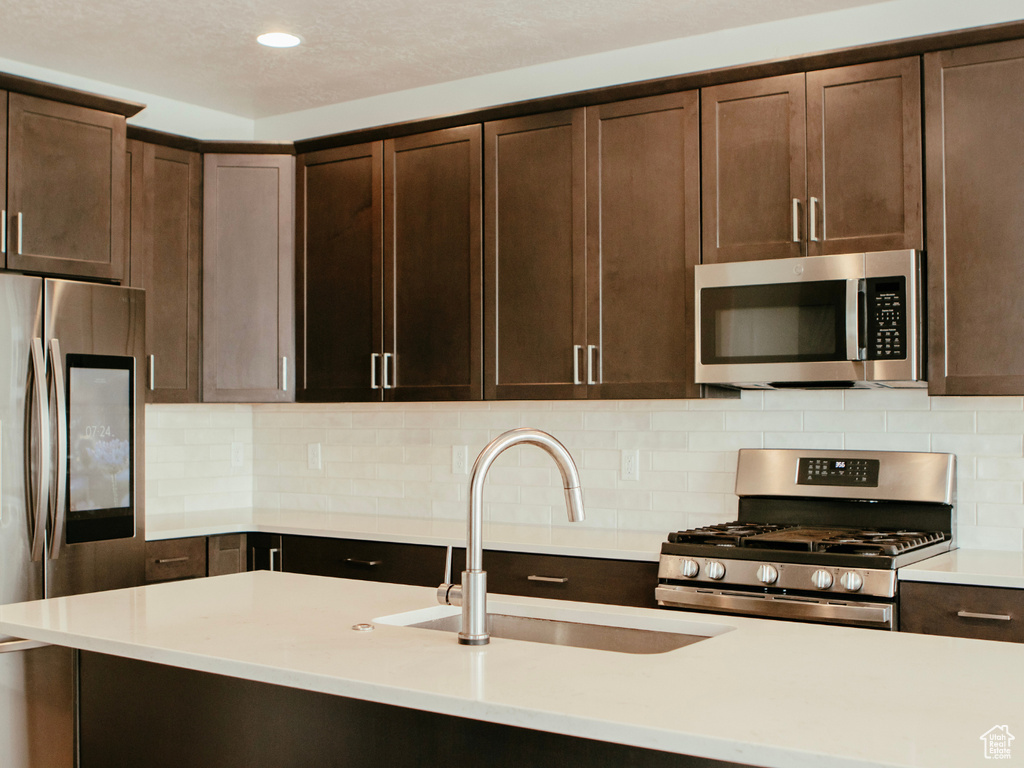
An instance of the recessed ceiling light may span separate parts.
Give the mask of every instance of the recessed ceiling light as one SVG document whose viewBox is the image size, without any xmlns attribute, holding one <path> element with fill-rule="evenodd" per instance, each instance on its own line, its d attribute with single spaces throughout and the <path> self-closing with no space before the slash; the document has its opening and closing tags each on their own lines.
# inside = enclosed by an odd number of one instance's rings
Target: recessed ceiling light
<svg viewBox="0 0 1024 768">
<path fill-rule="evenodd" d="M 277 48 L 288 48 L 296 46 L 301 43 L 301 39 L 297 36 L 288 33 L 280 32 L 271 32 L 259 35 L 256 41 L 265 46 Z"/>
</svg>

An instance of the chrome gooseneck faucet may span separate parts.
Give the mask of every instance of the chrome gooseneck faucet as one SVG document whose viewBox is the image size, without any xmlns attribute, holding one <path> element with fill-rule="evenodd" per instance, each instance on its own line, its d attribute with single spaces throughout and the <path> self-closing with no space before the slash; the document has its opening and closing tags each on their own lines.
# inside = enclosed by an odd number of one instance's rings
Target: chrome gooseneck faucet
<svg viewBox="0 0 1024 768">
<path fill-rule="evenodd" d="M 512 446 L 523 443 L 534 445 L 543 449 L 553 458 L 561 473 L 565 494 L 568 518 L 572 523 L 584 520 L 584 511 L 578 471 L 570 454 L 562 444 L 548 433 L 533 428 L 520 428 L 508 431 L 497 437 L 482 450 L 473 466 L 470 482 L 470 498 L 467 537 L 466 569 L 462 574 L 461 588 L 447 581 L 438 588 L 438 600 L 443 604 L 462 605 L 462 629 L 458 635 L 459 643 L 467 645 L 483 645 L 489 642 L 486 620 L 486 573 L 482 567 L 483 538 L 482 531 L 484 481 L 490 467 L 499 454 Z"/>
</svg>

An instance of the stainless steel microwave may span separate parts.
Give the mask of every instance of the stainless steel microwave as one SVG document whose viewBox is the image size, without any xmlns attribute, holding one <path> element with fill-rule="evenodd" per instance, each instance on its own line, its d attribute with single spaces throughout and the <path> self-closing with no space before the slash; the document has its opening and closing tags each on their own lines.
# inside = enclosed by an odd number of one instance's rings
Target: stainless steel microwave
<svg viewBox="0 0 1024 768">
<path fill-rule="evenodd" d="M 696 316 L 696 382 L 759 389 L 815 387 L 924 387 L 921 254 L 912 250 L 889 251 L 701 265 L 695 268 Z"/>
</svg>

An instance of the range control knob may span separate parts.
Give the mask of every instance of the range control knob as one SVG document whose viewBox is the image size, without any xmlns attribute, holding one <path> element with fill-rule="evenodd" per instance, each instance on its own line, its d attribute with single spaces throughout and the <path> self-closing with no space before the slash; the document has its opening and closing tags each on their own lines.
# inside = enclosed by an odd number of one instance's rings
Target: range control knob
<svg viewBox="0 0 1024 768">
<path fill-rule="evenodd" d="M 725 575 L 725 567 L 720 561 L 710 561 L 706 567 L 706 573 L 709 578 L 715 580 L 721 580 Z"/>
<path fill-rule="evenodd" d="M 698 575 L 700 568 L 699 564 L 695 560 L 687 559 L 682 562 L 680 570 L 683 576 L 688 578 L 692 578 Z"/>
<path fill-rule="evenodd" d="M 861 575 L 855 572 L 844 572 L 840 578 L 840 582 L 847 591 L 856 592 L 862 588 L 863 584 L 863 579 Z"/>
<path fill-rule="evenodd" d="M 818 569 L 812 575 L 812 582 L 815 587 L 822 590 L 830 588 L 833 583 L 833 575 L 827 571 Z"/>
<path fill-rule="evenodd" d="M 773 565 L 767 564 L 763 564 L 759 566 L 756 575 L 758 581 L 764 584 L 772 584 L 776 582 L 778 578 L 778 571 Z"/>
</svg>

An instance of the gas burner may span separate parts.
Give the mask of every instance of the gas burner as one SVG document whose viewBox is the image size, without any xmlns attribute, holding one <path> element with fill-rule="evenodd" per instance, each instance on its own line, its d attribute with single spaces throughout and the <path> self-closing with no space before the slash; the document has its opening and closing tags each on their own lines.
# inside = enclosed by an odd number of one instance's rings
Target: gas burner
<svg viewBox="0 0 1024 768">
<path fill-rule="evenodd" d="M 734 522 L 718 524 L 671 533 L 667 536 L 669 541 L 675 543 L 706 544 L 723 547 L 738 547 L 743 545 L 743 541 L 747 538 L 784 529 L 788 526 L 768 524 Z"/>
</svg>

